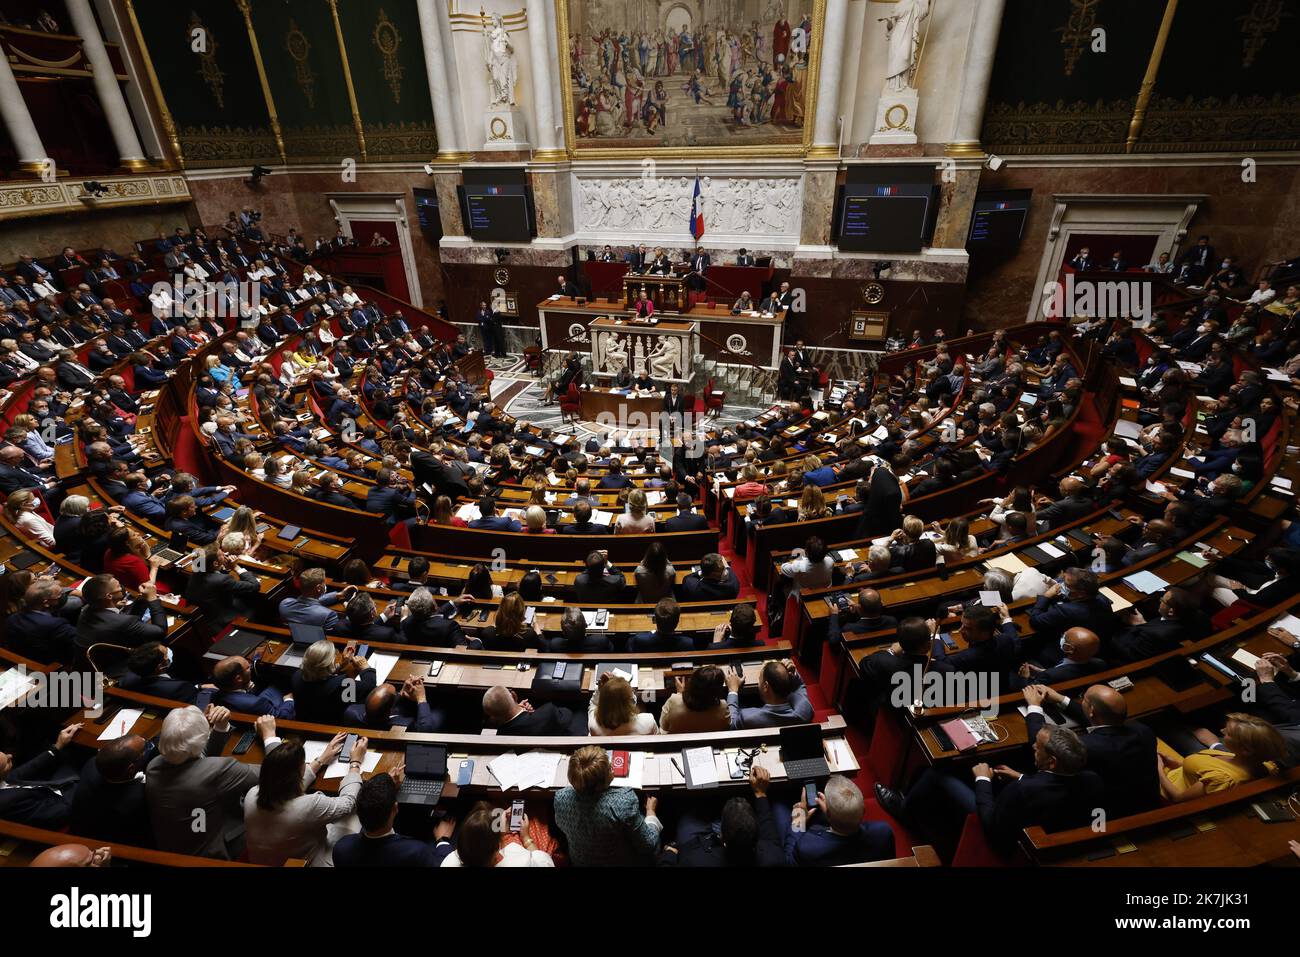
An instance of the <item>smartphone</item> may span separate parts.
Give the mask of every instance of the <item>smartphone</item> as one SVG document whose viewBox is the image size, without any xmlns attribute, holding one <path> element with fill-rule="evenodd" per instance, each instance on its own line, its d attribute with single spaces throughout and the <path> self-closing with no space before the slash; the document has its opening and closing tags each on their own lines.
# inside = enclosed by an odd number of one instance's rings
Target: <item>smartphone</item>
<svg viewBox="0 0 1300 957">
<path fill-rule="evenodd" d="M 435 661 L 430 664 L 428 672 L 428 676 L 432 678 L 438 676 L 444 665 L 444 661 Z"/>
<path fill-rule="evenodd" d="M 958 649 L 958 644 L 952 637 L 950 634 L 945 632 L 946 633 L 941 633 L 940 637 L 945 647 L 949 651 L 956 652 Z"/>
<path fill-rule="evenodd" d="M 810 810 L 817 807 L 817 787 L 815 782 L 810 781 L 805 783 L 804 790 L 805 799 L 807 806 Z"/>
<path fill-rule="evenodd" d="M 465 621 L 469 621 L 474 615 L 474 609 L 467 606 L 463 613 L 461 615 L 461 619 Z"/>
<path fill-rule="evenodd" d="M 489 611 L 486 609 L 479 611 L 478 617 L 478 621 L 481 623 L 488 621 L 489 615 Z"/>
<path fill-rule="evenodd" d="M 456 779 L 456 784 L 462 787 L 470 785 L 475 765 L 474 759 L 462 759 L 459 764 Z"/>
<path fill-rule="evenodd" d="M 349 733 L 344 740 L 342 748 L 337 758 L 337 763 L 344 764 L 350 763 L 352 751 L 357 741 L 357 735 L 354 733 Z"/>
<path fill-rule="evenodd" d="M 516 800 L 512 802 L 510 814 L 510 832 L 517 833 L 522 829 L 524 813 L 524 802 L 521 800 Z"/>
<path fill-rule="evenodd" d="M 357 647 L 356 656 L 358 658 L 363 658 L 367 657 L 370 651 L 370 644 L 362 644 Z"/>
<path fill-rule="evenodd" d="M 563 680 L 567 670 L 567 662 L 560 661 L 554 663 L 552 671 L 552 676 L 554 680 Z"/>
<path fill-rule="evenodd" d="M 609 614 L 607 610 L 602 609 L 597 611 L 594 621 L 597 628 L 602 628 L 607 626 Z"/>
<path fill-rule="evenodd" d="M 232 753 L 236 755 L 241 755 L 247 752 L 251 747 L 256 737 L 255 732 L 250 730 L 243 733 L 235 746 Z"/>
<path fill-rule="evenodd" d="M 552 573 L 548 573 L 544 577 L 544 579 L 548 584 L 553 585 L 557 584 L 559 579 Z"/>
</svg>

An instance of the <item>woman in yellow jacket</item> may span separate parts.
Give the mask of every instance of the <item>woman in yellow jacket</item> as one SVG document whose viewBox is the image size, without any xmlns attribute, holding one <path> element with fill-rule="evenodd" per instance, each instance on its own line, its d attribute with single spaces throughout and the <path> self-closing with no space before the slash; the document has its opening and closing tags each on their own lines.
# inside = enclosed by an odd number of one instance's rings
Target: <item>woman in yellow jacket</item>
<svg viewBox="0 0 1300 957">
<path fill-rule="evenodd" d="M 1275 772 L 1286 755 L 1285 742 L 1277 730 L 1258 717 L 1242 713 L 1229 713 L 1227 717 L 1221 740 L 1207 732 L 1198 736 L 1208 747 L 1183 758 L 1162 741 L 1158 742 L 1159 777 L 1162 791 L 1166 799 L 1172 802 L 1186 801 L 1228 789 Z"/>
</svg>

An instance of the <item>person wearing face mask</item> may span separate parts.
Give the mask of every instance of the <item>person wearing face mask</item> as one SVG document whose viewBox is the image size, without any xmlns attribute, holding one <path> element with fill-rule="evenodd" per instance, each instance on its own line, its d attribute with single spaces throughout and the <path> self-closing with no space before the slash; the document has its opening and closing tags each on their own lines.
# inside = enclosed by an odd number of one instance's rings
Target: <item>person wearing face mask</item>
<svg viewBox="0 0 1300 957">
<path fill-rule="evenodd" d="M 165 640 L 168 626 L 167 613 L 153 584 L 147 581 L 141 585 L 139 598 L 132 599 L 113 575 L 102 574 L 92 577 L 82 588 L 82 597 L 85 604 L 77 622 L 77 644 L 84 648 L 99 643 L 107 643 L 134 648 L 147 642 Z"/>
<path fill-rule="evenodd" d="M 1059 663 L 1051 667 L 1044 667 L 1034 662 L 1022 663 L 1017 673 L 1011 676 L 1010 685 L 1012 689 L 1023 689 L 1030 683 L 1042 685 L 1058 684 L 1097 673 L 1106 669 L 1108 664 L 1097 656 L 1101 643 L 1097 635 L 1085 628 L 1070 628 L 1059 638 L 1058 647 L 1062 657 Z"/>
<path fill-rule="evenodd" d="M 1061 580 L 1050 585 L 1045 594 L 1039 596 L 1029 614 L 1029 619 L 1035 635 L 1035 641 L 1043 648 L 1036 657 L 1039 664 L 1049 667 L 1057 665 L 1063 656 L 1058 642 L 1064 632 L 1071 628 L 1084 628 L 1102 637 L 1108 636 L 1114 631 L 1115 617 L 1108 600 L 1099 594 L 1099 581 L 1097 575 L 1089 569 L 1071 567 L 1066 569 Z"/>
<path fill-rule="evenodd" d="M 1300 550 L 1283 546 L 1276 546 L 1268 550 L 1262 563 L 1233 557 L 1225 559 L 1216 567 L 1219 572 L 1213 579 L 1214 586 L 1230 590 L 1237 598 L 1260 608 L 1271 607 L 1300 594 Z"/>
<path fill-rule="evenodd" d="M 158 640 L 140 645 L 131 652 L 126 661 L 127 671 L 119 681 L 119 688 L 190 704 L 197 702 L 200 688 L 194 683 L 174 678 L 168 673 L 174 662 L 174 655 L 171 649 Z M 216 689 L 212 684 L 203 686 Z"/>
<path fill-rule="evenodd" d="M 1217 298 L 1211 303 L 1212 296 L 1207 296 L 1194 325 L 1190 324 L 1169 340 L 1175 355 L 1181 360 L 1197 362 L 1203 359 L 1209 354 L 1214 343 L 1219 340 L 1218 330 L 1221 324 L 1214 318 L 1209 318 L 1218 307 Z M 1184 335 L 1190 327 L 1190 334 Z"/>
</svg>

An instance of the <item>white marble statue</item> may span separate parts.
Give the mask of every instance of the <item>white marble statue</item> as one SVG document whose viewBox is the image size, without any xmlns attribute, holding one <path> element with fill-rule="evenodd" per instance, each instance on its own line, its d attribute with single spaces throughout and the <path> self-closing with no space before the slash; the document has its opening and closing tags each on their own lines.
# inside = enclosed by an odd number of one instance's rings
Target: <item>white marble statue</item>
<svg viewBox="0 0 1300 957">
<path fill-rule="evenodd" d="M 658 343 L 649 356 L 651 376 L 654 380 L 659 381 L 682 377 L 677 373 L 682 364 L 680 351 L 681 341 L 677 337 L 665 336 L 659 339 Z"/>
<path fill-rule="evenodd" d="M 930 0 L 899 0 L 893 14 L 877 19 L 885 24 L 887 44 L 886 89 L 897 92 L 913 87 L 914 74 L 922 40 L 922 23 L 930 13 Z"/>
<path fill-rule="evenodd" d="M 515 54 L 501 15 L 493 14 L 490 21 L 483 22 L 484 57 L 490 80 L 490 107 L 516 106 L 515 93 L 517 70 Z"/>
</svg>

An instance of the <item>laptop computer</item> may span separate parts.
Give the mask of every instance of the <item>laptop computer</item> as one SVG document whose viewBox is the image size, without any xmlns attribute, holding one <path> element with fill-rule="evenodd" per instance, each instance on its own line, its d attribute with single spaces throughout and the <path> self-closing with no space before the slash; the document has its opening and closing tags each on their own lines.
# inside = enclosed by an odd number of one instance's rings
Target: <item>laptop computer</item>
<svg viewBox="0 0 1300 957">
<path fill-rule="evenodd" d="M 816 724 L 801 724 L 780 728 L 779 738 L 781 761 L 789 779 L 829 776 L 830 772 L 825 756 L 821 728 Z"/>
<path fill-rule="evenodd" d="M 176 550 L 172 548 L 170 542 L 163 542 L 155 545 L 151 551 L 151 555 L 162 558 L 166 562 L 173 563 L 184 557 L 184 553 Z"/>
<path fill-rule="evenodd" d="M 282 653 L 274 664 L 281 667 L 300 667 L 303 661 L 304 653 L 311 644 L 326 637 L 325 631 L 321 626 L 308 624 L 290 623 L 289 627 L 291 646 Z"/>
<path fill-rule="evenodd" d="M 412 744 L 406 748 L 406 768 L 404 780 L 398 795 L 399 804 L 434 806 L 440 798 L 446 780 L 447 764 L 447 748 L 443 746 Z"/>
</svg>

